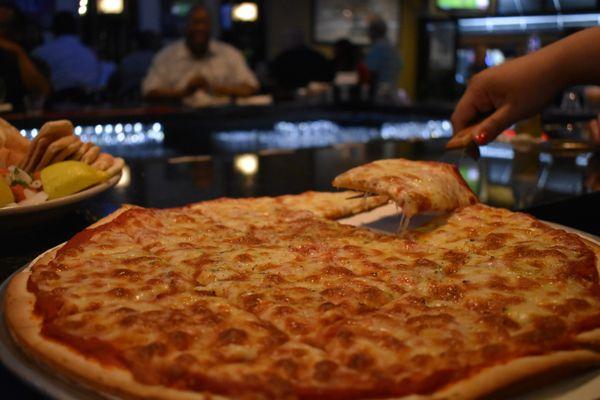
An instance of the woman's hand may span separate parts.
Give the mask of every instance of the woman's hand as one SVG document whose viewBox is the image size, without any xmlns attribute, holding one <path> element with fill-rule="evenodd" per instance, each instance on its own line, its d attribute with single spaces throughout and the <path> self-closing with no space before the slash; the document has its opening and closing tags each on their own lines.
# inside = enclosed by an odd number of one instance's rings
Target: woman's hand
<svg viewBox="0 0 600 400">
<path fill-rule="evenodd" d="M 500 66 L 491 68 L 476 75 L 470 80 L 467 90 L 459 102 L 451 118 L 455 134 L 448 147 L 463 147 L 452 145 L 460 143 L 466 144 L 474 139 L 480 146 L 491 141 L 502 132 L 516 122 L 538 112 L 550 102 L 562 87 L 561 80 L 557 79 L 555 71 L 551 71 L 543 57 L 536 57 L 532 55 L 510 61 Z"/>
<path fill-rule="evenodd" d="M 508 127 L 518 121 L 540 111 L 549 103 L 559 91 L 569 85 L 592 84 L 600 84 L 600 70 L 597 66 L 600 61 L 600 27 L 594 27 L 577 33 L 543 48 L 535 53 L 512 60 L 500 66 L 483 71 L 472 78 L 466 92 L 460 100 L 452 117 L 455 136 L 448 144 L 448 148 L 464 147 L 473 142 L 484 144 L 492 140 Z"/>
</svg>

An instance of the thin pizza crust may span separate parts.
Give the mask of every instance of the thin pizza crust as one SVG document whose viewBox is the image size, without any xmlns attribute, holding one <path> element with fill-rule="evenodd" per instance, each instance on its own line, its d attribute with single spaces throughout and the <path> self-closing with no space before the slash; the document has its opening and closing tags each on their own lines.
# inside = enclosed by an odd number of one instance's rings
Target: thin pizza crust
<svg viewBox="0 0 600 400">
<path fill-rule="evenodd" d="M 578 342 L 594 347 L 598 351 L 600 351 L 600 328 L 593 330 L 579 334 L 576 338 Z M 596 265 L 598 273 L 600 279 L 600 243 L 594 242 L 584 237 L 580 236 L 581 238 L 591 250 L 595 252 L 596 258 Z"/>
<path fill-rule="evenodd" d="M 31 274 L 31 265 L 50 261 L 62 245 L 44 254 L 32 262 L 29 267 L 12 278 L 7 289 L 5 310 L 8 326 L 13 337 L 26 352 L 61 374 L 83 383 L 89 388 L 125 398 L 166 399 L 224 400 L 230 397 L 206 393 L 177 390 L 162 386 L 141 384 L 135 380 L 129 371 L 116 367 L 108 367 L 86 357 L 66 346 L 46 338 L 41 333 L 42 320 L 34 314 L 35 296 L 27 290 L 27 282 Z M 577 335 L 581 342 L 589 344 L 591 350 L 560 351 L 543 355 L 518 358 L 504 364 L 489 367 L 467 379 L 458 382 L 430 395 L 412 395 L 403 397 L 397 400 L 446 399 L 476 399 L 532 377 L 555 376 L 557 371 L 568 372 L 577 369 L 600 365 L 600 352 L 594 350 L 600 343 L 600 328 Z M 111 221 L 135 206 L 125 206 L 93 225 L 87 229 L 94 229 Z M 586 239 L 586 243 L 595 251 L 597 261 L 600 261 L 600 247 Z M 596 266 L 600 275 L 600 268 L 598 262 Z"/>
<path fill-rule="evenodd" d="M 600 365 L 600 354 L 590 350 L 579 350 L 575 351 L 564 351 L 541 356 L 528 357 L 517 359 L 505 364 L 485 369 L 478 374 L 466 380 L 457 383 L 435 394 L 434 399 L 474 399 L 504 388 L 514 383 L 520 382 L 528 378 L 541 378 L 545 375 L 555 376 L 556 373 L 567 373 L 574 368 L 577 369 Z"/>
</svg>

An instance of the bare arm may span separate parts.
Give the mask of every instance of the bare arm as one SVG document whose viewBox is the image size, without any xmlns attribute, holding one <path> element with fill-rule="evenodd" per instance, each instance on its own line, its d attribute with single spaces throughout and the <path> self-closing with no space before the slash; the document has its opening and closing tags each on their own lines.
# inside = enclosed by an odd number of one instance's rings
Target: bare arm
<svg viewBox="0 0 600 400">
<path fill-rule="evenodd" d="M 154 101 L 175 102 L 179 102 L 184 98 L 192 94 L 197 90 L 203 89 L 210 93 L 221 96 L 242 97 L 250 96 L 256 92 L 256 88 L 254 86 L 247 84 L 242 84 L 229 86 L 223 85 L 209 85 L 205 78 L 199 75 L 192 79 L 183 89 L 165 88 L 154 89 L 149 91 L 145 96 L 147 100 Z"/>
<path fill-rule="evenodd" d="M 38 69 L 29 57 L 23 48 L 14 42 L 1 38 L 0 39 L 0 48 L 4 49 L 12 54 L 16 57 L 18 63 L 19 71 L 27 92 L 32 93 L 47 95 L 50 93 L 50 84 L 48 81 Z"/>
<path fill-rule="evenodd" d="M 190 80 L 184 88 L 169 88 L 167 87 L 151 89 L 145 96 L 146 99 L 152 101 L 175 102 L 181 102 L 182 99 L 194 93 L 196 90 L 208 88 L 208 81 L 202 76 L 198 75 Z"/>
<path fill-rule="evenodd" d="M 211 92 L 217 95 L 225 96 L 240 97 L 245 97 L 253 95 L 258 90 L 254 86 L 247 84 L 238 84 L 240 85 L 229 86 L 225 86 L 215 85 L 210 88 Z"/>
<path fill-rule="evenodd" d="M 492 140 L 513 123 L 537 113 L 551 102 L 560 90 L 570 85 L 600 83 L 600 27 L 595 27 L 577 33 L 543 48 L 536 52 L 484 71 L 474 76 L 470 82 L 466 92 L 460 100 L 452 117 L 455 136 L 449 143 L 448 147 L 460 147 L 474 139 L 479 144 L 484 144 Z M 480 123 L 475 121 L 487 116 Z M 464 129 L 474 124 L 471 129 Z"/>
<path fill-rule="evenodd" d="M 175 103 L 179 102 L 186 96 L 183 90 L 166 88 L 159 89 L 155 89 L 151 90 L 144 96 L 146 100 L 154 102 L 171 102 Z"/>
</svg>

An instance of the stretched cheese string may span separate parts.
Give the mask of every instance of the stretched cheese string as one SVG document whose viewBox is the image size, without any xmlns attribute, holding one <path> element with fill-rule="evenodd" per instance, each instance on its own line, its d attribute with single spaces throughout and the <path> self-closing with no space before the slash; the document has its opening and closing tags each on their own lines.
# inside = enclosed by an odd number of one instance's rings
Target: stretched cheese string
<svg viewBox="0 0 600 400">
<path fill-rule="evenodd" d="M 410 224 L 410 217 L 408 217 L 403 213 L 400 212 L 400 209 L 397 203 L 395 203 L 397 213 L 401 215 L 399 225 L 396 232 L 399 236 L 403 236 L 407 231 Z"/>
</svg>

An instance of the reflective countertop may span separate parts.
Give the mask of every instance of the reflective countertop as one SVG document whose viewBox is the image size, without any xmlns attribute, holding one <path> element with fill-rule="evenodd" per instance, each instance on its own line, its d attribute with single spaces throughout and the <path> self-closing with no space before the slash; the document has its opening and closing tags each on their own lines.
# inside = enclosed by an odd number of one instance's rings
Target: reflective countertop
<svg viewBox="0 0 600 400">
<path fill-rule="evenodd" d="M 120 182 L 111 190 L 83 204 L 59 219 L 36 224 L 35 220 L 29 221 L 22 227 L 3 232 L 3 250 L 0 259 L 0 279 L 4 278 L 35 255 L 68 239 L 91 223 L 115 210 L 124 203 L 157 208 L 182 206 L 189 203 L 222 197 L 251 197 L 301 193 L 307 190 L 332 191 L 331 181 L 338 174 L 350 168 L 378 159 L 399 157 L 424 160 L 439 160 L 457 164 L 463 176 L 484 203 L 516 210 L 534 210 L 545 205 L 571 199 L 593 197 L 593 193 L 600 190 L 600 157 L 591 153 L 584 153 L 567 157 L 555 157 L 538 151 L 518 152 L 508 144 L 493 144 L 482 149 L 483 157 L 476 162 L 459 152 L 444 153 L 445 138 L 422 141 L 377 140 L 366 143 L 347 143 L 325 147 L 304 149 L 264 149 L 256 152 L 240 153 L 224 152 L 212 154 L 193 154 L 161 147 L 138 149 L 131 147 L 123 155 L 127 162 Z M 577 218 L 578 209 L 566 215 L 556 215 L 554 220 L 571 221 L 570 225 L 595 234 L 599 233 L 598 210 L 590 210 L 591 215 L 582 222 Z"/>
</svg>

